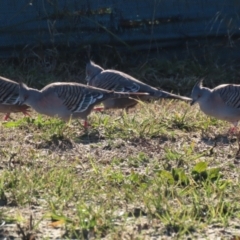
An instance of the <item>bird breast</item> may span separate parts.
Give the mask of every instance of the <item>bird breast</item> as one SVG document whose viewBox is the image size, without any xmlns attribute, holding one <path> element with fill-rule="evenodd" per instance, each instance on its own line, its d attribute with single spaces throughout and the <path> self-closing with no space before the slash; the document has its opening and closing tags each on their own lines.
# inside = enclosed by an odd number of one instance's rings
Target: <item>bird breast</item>
<svg viewBox="0 0 240 240">
<path fill-rule="evenodd" d="M 199 102 L 200 108 L 205 114 L 216 118 L 222 120 L 223 120 L 231 122 L 240 120 L 240 110 L 230 106 L 227 106 L 224 101 L 220 98 L 220 96 L 213 94 L 215 95 L 210 95 L 210 97 L 205 99 L 205 101 L 203 101 Z"/>
<path fill-rule="evenodd" d="M 44 96 L 44 95 L 37 101 L 36 101 L 32 107 L 34 110 L 41 114 L 44 114 L 50 116 L 54 116 L 58 115 L 59 116 L 63 114 L 65 115 L 65 112 L 68 112 L 67 108 L 63 105 L 62 100 L 59 98 L 54 94 L 50 95 L 52 96 Z"/>
</svg>

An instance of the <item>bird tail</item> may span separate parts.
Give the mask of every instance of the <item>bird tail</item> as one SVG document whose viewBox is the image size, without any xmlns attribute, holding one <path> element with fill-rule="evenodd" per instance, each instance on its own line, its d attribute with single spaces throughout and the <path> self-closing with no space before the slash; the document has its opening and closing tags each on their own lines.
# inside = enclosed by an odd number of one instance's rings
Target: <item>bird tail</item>
<svg viewBox="0 0 240 240">
<path fill-rule="evenodd" d="M 171 93 L 160 90 L 159 90 L 155 93 L 155 97 L 159 98 L 160 100 L 160 98 L 175 99 L 186 101 L 192 101 L 192 99 L 187 97 L 182 96 L 173 94 Z"/>
<path fill-rule="evenodd" d="M 150 93 L 135 92 L 111 92 L 112 97 L 111 95 L 111 97 L 116 98 L 138 98 L 144 96 L 148 96 L 149 94 Z"/>
</svg>

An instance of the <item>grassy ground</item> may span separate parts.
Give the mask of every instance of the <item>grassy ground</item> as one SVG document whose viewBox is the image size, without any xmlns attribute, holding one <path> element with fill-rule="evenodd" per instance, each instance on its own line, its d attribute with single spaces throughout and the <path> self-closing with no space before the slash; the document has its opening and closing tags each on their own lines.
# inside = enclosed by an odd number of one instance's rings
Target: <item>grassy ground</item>
<svg viewBox="0 0 240 240">
<path fill-rule="evenodd" d="M 0 237 L 21 237 L 25 239 L 50 239 L 54 238 L 77 239 L 176 239 L 209 238 L 240 239 L 240 194 L 238 158 L 236 156 L 238 145 L 236 138 L 227 134 L 229 124 L 209 118 L 202 114 L 197 107 L 192 108 L 184 102 L 172 101 L 161 101 L 148 104 L 140 104 L 128 114 L 121 111 L 109 111 L 102 113 L 92 113 L 89 119 L 91 126 L 86 132 L 80 122 L 76 120 L 66 124 L 57 119 L 42 117 L 33 112 L 31 118 L 22 118 L 22 114 L 12 114 L 13 120 L 1 123 L 0 174 L 0 226 Z M 168 61 L 165 66 L 151 66 L 151 62 L 147 65 L 141 64 L 137 71 L 141 80 L 148 79 L 153 81 L 161 77 L 163 81 L 158 84 L 166 89 L 175 86 L 174 91 L 188 94 L 197 77 L 206 75 L 207 69 L 196 64 L 195 72 L 184 63 L 179 62 L 175 67 Z M 67 71 L 63 69 L 64 64 L 59 64 L 60 68 L 52 72 L 39 71 L 39 68 L 20 66 L 21 70 L 5 68 L 2 64 L 2 75 L 10 78 L 24 81 L 32 85 L 42 86 L 47 82 L 67 79 L 72 81 L 84 75 L 84 69 L 66 65 Z M 215 84 L 217 72 L 221 83 L 229 72 L 215 67 L 207 74 L 215 76 L 207 84 Z M 228 82 L 235 79 L 235 75 L 231 74 Z M 135 70 L 129 67 L 127 73 Z"/>
<path fill-rule="evenodd" d="M 146 105 L 139 106 L 128 115 L 120 111 L 104 113 L 92 113 L 90 119 L 91 127 L 87 132 L 83 129 L 80 122 L 76 121 L 66 124 L 56 119 L 50 119 L 33 114 L 31 119 L 13 115 L 20 120 L 1 123 L 1 154 L 0 176 L 1 206 L 0 217 L 5 223 L 0 230 L 2 236 L 20 236 L 32 234 L 41 239 L 61 237 L 67 238 L 144 239 L 155 239 L 161 236 L 166 239 L 192 237 L 212 238 L 221 237 L 235 239 L 234 236 L 240 236 L 239 224 L 240 210 L 240 201 L 239 168 L 236 162 L 237 143 L 234 138 L 228 137 L 226 133 L 229 126 L 222 122 L 207 118 L 197 109 L 192 109 L 184 102 L 162 101 Z"/>
</svg>

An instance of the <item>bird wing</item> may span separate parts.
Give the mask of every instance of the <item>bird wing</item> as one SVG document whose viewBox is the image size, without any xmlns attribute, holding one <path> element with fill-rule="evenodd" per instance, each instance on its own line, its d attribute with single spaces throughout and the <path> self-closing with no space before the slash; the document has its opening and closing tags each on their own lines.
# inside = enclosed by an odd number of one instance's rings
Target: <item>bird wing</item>
<svg viewBox="0 0 240 240">
<path fill-rule="evenodd" d="M 224 85 L 221 85 L 215 88 L 213 92 L 219 94 L 219 95 L 225 104 L 228 106 L 236 108 L 240 108 L 240 85 L 228 84 Z"/>
<path fill-rule="evenodd" d="M 82 84 L 71 83 L 69 84 L 63 84 L 55 85 L 54 87 L 54 91 L 57 95 L 62 101 L 62 103 L 67 109 L 73 113 L 76 112 L 83 112 L 89 108 L 90 106 L 99 102 L 106 97 L 107 93 L 101 91 L 87 86 L 82 85 Z"/>
<path fill-rule="evenodd" d="M 0 78 L 0 103 L 5 104 L 18 104 L 19 100 L 19 92 L 18 85 L 17 83 L 5 78 L 1 77 Z"/>
<path fill-rule="evenodd" d="M 104 89 L 111 90 L 119 92 L 137 92 L 140 90 L 140 86 L 137 82 L 133 82 L 131 78 L 131 76 L 129 76 L 120 72 L 112 70 L 107 70 L 103 71 L 94 78 L 90 84 L 92 86 Z"/>
</svg>

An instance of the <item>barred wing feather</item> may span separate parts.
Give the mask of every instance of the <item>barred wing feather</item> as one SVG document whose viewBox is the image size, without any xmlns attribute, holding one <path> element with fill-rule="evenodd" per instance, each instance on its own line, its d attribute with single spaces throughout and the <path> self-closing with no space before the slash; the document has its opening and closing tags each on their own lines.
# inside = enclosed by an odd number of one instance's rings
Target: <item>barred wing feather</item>
<svg viewBox="0 0 240 240">
<path fill-rule="evenodd" d="M 140 86 L 132 81 L 132 80 L 127 78 L 124 76 L 117 74 L 114 72 L 103 72 L 98 75 L 95 78 L 93 82 L 93 86 L 109 90 L 113 90 L 119 92 L 138 92 L 140 88 Z"/>
<path fill-rule="evenodd" d="M 218 92 L 222 99 L 225 103 L 227 105 L 236 108 L 240 108 L 240 85 L 221 85 L 214 91 Z"/>
<path fill-rule="evenodd" d="M 0 77 L 0 103 L 7 104 L 17 104 L 18 102 L 19 97 L 18 90 L 18 84 L 14 82 L 5 80 Z"/>
<path fill-rule="evenodd" d="M 103 93 L 82 87 L 80 86 L 66 85 L 58 88 L 57 91 L 58 96 L 63 100 L 63 103 L 67 108 L 69 110 L 72 112 L 83 112 L 86 110 L 93 104 L 98 100 L 104 97 Z"/>
</svg>

